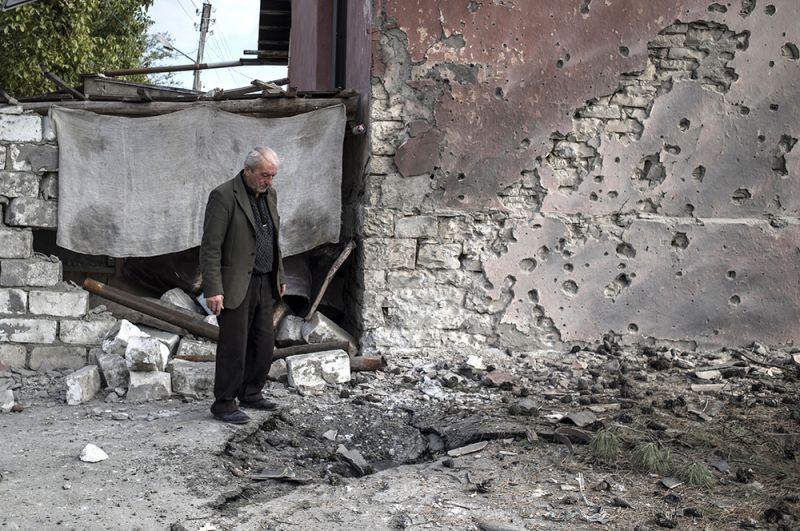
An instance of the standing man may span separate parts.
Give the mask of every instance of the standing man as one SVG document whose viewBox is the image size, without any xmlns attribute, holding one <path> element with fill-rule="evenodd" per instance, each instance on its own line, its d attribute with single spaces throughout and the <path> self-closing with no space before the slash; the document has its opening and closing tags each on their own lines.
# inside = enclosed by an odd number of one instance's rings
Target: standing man
<svg viewBox="0 0 800 531">
<path fill-rule="evenodd" d="M 261 393 L 272 361 L 274 344 L 273 325 L 273 305 L 285 292 L 282 260 L 278 243 L 280 221 L 277 208 L 277 197 L 271 183 L 278 172 L 279 160 L 274 151 L 265 147 L 257 147 L 246 156 L 243 169 L 231 180 L 219 186 L 210 193 L 206 209 L 200 255 L 204 293 L 208 307 L 218 316 L 219 334 L 217 350 L 214 391 L 215 399 L 210 411 L 217 420 L 239 424 L 247 423 L 251 418 L 236 405 L 247 408 L 273 410 L 277 405 L 263 398 Z"/>
</svg>

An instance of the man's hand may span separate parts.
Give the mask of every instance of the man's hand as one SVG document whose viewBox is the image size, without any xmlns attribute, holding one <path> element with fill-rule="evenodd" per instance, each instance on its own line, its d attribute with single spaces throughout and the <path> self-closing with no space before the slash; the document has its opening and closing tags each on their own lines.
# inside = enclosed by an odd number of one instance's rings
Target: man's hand
<svg viewBox="0 0 800 531">
<path fill-rule="evenodd" d="M 286 292 L 287 284 L 283 283 L 285 284 L 280 284 L 280 286 L 279 293 L 282 298 Z"/>
<path fill-rule="evenodd" d="M 206 299 L 206 303 L 209 308 L 215 315 L 219 315 L 224 308 L 223 299 L 224 301 L 224 296 L 221 294 L 210 297 Z"/>
</svg>

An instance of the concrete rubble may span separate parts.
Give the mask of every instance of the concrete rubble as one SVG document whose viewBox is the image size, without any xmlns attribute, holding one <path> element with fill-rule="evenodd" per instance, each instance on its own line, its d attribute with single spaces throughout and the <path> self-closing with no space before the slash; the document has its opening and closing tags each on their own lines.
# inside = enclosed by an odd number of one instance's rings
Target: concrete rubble
<svg viewBox="0 0 800 531">
<path fill-rule="evenodd" d="M 66 388 L 66 401 L 68 405 L 79 405 L 92 400 L 101 388 L 101 378 L 97 366 L 91 365 L 82 368 L 67 376 L 65 380 Z"/>
<path fill-rule="evenodd" d="M 125 352 L 125 358 L 128 368 L 132 371 L 164 371 L 169 357 L 169 348 L 162 342 L 156 338 L 144 336 L 133 336 L 128 340 Z"/>
<path fill-rule="evenodd" d="M 15 399 L 13 391 L 10 389 L 0 390 L 0 412 L 7 413 L 11 411 L 15 403 Z"/>
<path fill-rule="evenodd" d="M 171 375 L 165 372 L 153 371 L 144 372 L 130 371 L 130 381 L 126 397 L 126 401 L 131 402 L 143 402 L 166 399 L 170 397 L 172 392 Z"/>
<path fill-rule="evenodd" d="M 172 392 L 182 396 L 196 399 L 203 398 L 213 398 L 213 390 L 215 370 L 215 364 L 206 362 L 195 362 L 178 359 L 174 359 L 168 364 L 167 371 L 171 376 L 171 384 Z"/>
<path fill-rule="evenodd" d="M 323 352 L 293 356 L 286 359 L 288 381 L 289 385 L 298 388 L 321 389 L 328 385 L 347 383 L 350 379 L 350 359 L 348 353 L 342 349 Z"/>
</svg>

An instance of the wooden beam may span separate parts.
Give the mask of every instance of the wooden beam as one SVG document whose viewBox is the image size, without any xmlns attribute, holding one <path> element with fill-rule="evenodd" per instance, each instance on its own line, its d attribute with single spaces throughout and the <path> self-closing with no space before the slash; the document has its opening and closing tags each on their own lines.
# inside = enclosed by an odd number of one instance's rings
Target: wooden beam
<svg viewBox="0 0 800 531">
<path fill-rule="evenodd" d="M 189 108 L 194 105 L 210 105 L 227 112 L 243 114 L 253 114 L 265 117 L 282 117 L 291 116 L 342 104 L 345 105 L 348 121 L 355 118 L 358 97 L 336 98 L 273 97 L 239 100 L 206 101 L 198 102 L 171 102 L 159 101 L 136 103 L 130 103 L 114 101 L 70 101 L 48 102 L 21 102 L 20 104 L 24 110 L 33 111 L 46 116 L 53 105 L 64 108 L 85 110 L 101 114 L 137 117 L 160 115 Z"/>
</svg>

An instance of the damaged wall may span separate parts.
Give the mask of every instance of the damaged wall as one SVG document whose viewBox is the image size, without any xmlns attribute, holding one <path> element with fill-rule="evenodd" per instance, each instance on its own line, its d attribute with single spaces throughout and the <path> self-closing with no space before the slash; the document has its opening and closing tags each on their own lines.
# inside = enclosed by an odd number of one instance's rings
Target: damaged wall
<svg viewBox="0 0 800 531">
<path fill-rule="evenodd" d="M 371 102 L 371 153 L 360 216 L 362 282 L 360 322 L 364 350 L 403 354 L 493 347 L 522 353 L 571 341 L 592 341 L 611 331 L 631 342 L 678 342 L 687 347 L 741 344 L 755 340 L 777 345 L 798 340 L 798 253 L 798 202 L 800 105 L 795 96 L 800 76 L 800 6 L 793 0 L 737 0 L 725 3 L 691 0 L 537 2 L 533 9 L 518 1 L 374 0 L 373 67 Z"/>
</svg>

